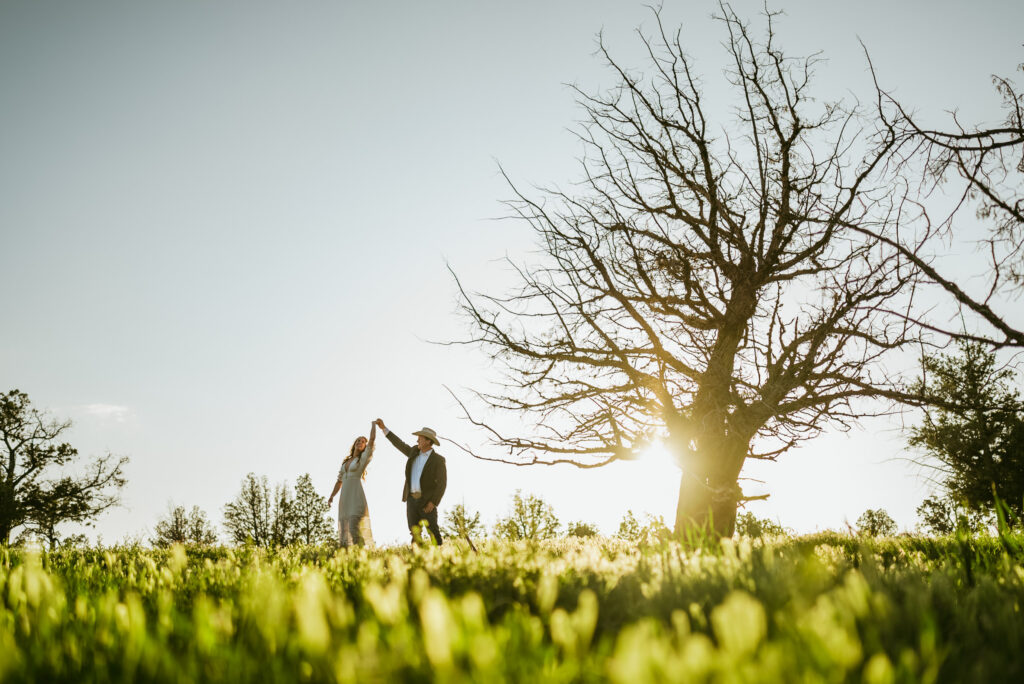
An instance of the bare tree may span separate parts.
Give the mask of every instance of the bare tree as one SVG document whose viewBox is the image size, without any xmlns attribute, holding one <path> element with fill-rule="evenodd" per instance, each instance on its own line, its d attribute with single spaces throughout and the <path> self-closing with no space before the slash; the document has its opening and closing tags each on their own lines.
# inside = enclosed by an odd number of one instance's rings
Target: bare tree
<svg viewBox="0 0 1024 684">
<path fill-rule="evenodd" d="M 902 254 L 916 265 L 928 281 L 937 286 L 958 306 L 962 318 L 952 325 L 925 319 L 924 314 L 914 313 L 916 321 L 949 337 L 983 342 L 995 347 L 1024 347 L 1024 332 L 994 300 L 997 294 L 1019 295 L 1024 283 L 1024 92 L 1009 78 L 993 76 L 993 84 L 1002 101 L 1004 120 L 995 126 L 964 124 L 954 111 L 950 127 L 943 130 L 922 124 L 920 116 L 887 92 L 879 90 L 879 96 L 894 108 L 893 124 L 906 144 L 898 147 L 897 163 L 910 166 L 921 164 L 923 201 L 943 193 L 952 193 L 956 202 L 944 218 L 933 222 L 926 231 L 916 234 L 905 234 L 893 239 Z M 975 217 L 989 224 L 988 234 L 980 241 L 989 261 L 981 279 L 985 286 L 973 291 L 959 278 L 937 266 L 930 246 L 941 246 L 962 231 L 966 216 L 972 209 Z M 977 330 L 965 330 L 964 323 L 967 317 L 977 324 Z M 1024 64 L 1017 69 L 1024 75 Z"/>
<path fill-rule="evenodd" d="M 490 407 L 536 418 L 531 435 L 508 434 L 467 411 L 471 421 L 489 430 L 494 443 L 508 449 L 507 463 L 568 463 L 590 468 L 630 457 L 654 436 L 665 440 L 682 469 L 675 527 L 709 527 L 722 536 L 732 534 L 738 503 L 749 499 L 737 484 L 747 458 L 772 460 L 829 425 L 847 426 L 858 417 L 883 410 L 860 399 L 903 396 L 879 362 L 916 338 L 903 312 L 915 283 L 916 269 L 890 242 L 902 226 L 907 186 L 885 165 L 901 141 L 880 113 L 881 101 L 868 108 L 814 100 L 810 88 L 817 57 L 787 59 L 775 43 L 774 13 L 766 13 L 765 36 L 755 40 L 748 25 L 725 4 L 717 18 L 725 32 L 729 64 L 724 75 L 735 93 L 735 115 L 720 128 L 677 31 L 671 38 L 660 23 L 657 37 L 643 39 L 651 61 L 646 75 L 627 70 L 599 48 L 619 81 L 616 89 L 596 95 L 578 91 L 584 115 L 583 184 L 572 193 L 549 189 L 535 199 L 515 189 L 511 208 L 537 234 L 543 256 L 537 265 L 515 265 L 521 286 L 508 295 L 468 293 L 459 282 L 462 306 L 473 331 L 468 343 L 482 346 L 507 371 L 495 390 L 478 394 Z"/>
<path fill-rule="evenodd" d="M 91 524 L 100 513 L 117 504 L 119 491 L 125 483 L 123 472 L 127 457 L 115 458 L 109 454 L 93 459 L 83 473 L 72 475 L 53 472 L 69 468 L 78 458 L 78 451 L 67 442 L 57 442 L 71 426 L 71 421 L 55 421 L 31 405 L 28 395 L 15 389 L 0 395 L 0 438 L 4 447 L 0 462 L 0 544 L 7 544 L 14 529 L 24 525 L 27 534 L 42 537 L 53 549 L 61 543 L 58 525 L 66 523 Z"/>
</svg>

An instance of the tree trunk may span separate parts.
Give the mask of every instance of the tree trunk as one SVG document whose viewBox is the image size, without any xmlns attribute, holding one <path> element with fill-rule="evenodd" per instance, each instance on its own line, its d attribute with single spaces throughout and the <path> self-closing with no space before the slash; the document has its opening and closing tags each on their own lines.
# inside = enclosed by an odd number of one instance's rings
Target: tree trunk
<svg viewBox="0 0 1024 684">
<path fill-rule="evenodd" d="M 682 470 L 674 531 L 678 535 L 693 533 L 719 538 L 730 537 L 734 533 L 737 507 L 741 494 L 738 484 L 738 479 L 746 451 L 746 444 L 741 448 L 730 439 L 716 440 L 704 439 L 704 444 L 716 443 L 722 447 L 717 449 L 706 447 L 698 453 L 691 449 L 686 448 L 685 457 L 679 460 Z"/>
<path fill-rule="evenodd" d="M 10 535 L 13 529 L 15 508 L 13 495 L 3 483 L 0 483 L 0 545 L 9 545 L 10 541 Z"/>
<path fill-rule="evenodd" d="M 675 532 L 680 535 L 690 531 L 720 538 L 733 536 L 739 493 L 737 481 L 749 444 L 736 433 L 727 407 L 732 404 L 731 389 L 737 351 L 748 322 L 755 311 L 756 297 L 753 289 L 747 285 L 735 291 L 726 313 L 731 322 L 721 328 L 699 390 L 691 406 L 689 425 L 672 435 L 672 441 L 682 448 L 682 478 L 676 516 Z"/>
<path fill-rule="evenodd" d="M 734 533 L 738 501 L 736 495 L 737 487 L 735 482 L 711 483 L 706 479 L 684 470 L 681 476 L 675 523 L 675 533 L 682 536 L 689 532 L 709 535 L 719 538 L 730 537 Z"/>
<path fill-rule="evenodd" d="M 710 490 L 698 478 L 688 471 L 684 470 L 681 477 L 674 530 L 677 535 L 684 535 L 690 532 L 698 532 L 707 528 L 708 519 L 711 508 Z"/>
</svg>

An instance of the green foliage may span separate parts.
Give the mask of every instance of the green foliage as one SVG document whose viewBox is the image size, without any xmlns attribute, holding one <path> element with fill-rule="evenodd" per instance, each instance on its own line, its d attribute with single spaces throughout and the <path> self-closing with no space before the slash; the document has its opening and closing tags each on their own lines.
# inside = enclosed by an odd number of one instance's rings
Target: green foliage
<svg viewBox="0 0 1024 684">
<path fill-rule="evenodd" d="M 27 394 L 15 389 L 0 395 L 0 545 L 9 543 L 12 531 L 22 526 L 21 539 L 36 538 L 54 549 L 70 541 L 62 538 L 59 528 L 64 523 L 91 524 L 100 513 L 118 503 L 120 490 L 125 484 L 123 471 L 127 457 L 115 458 L 110 455 L 94 458 L 83 471 L 71 476 L 62 471 L 75 464 L 79 457 L 77 449 L 59 439 L 71 426 L 70 421 L 55 421 L 33 406 Z"/>
<path fill-rule="evenodd" d="M 640 538 L 641 532 L 641 525 L 631 510 L 627 510 L 625 515 L 619 526 L 616 536 L 621 539 L 628 541 L 636 541 Z"/>
<path fill-rule="evenodd" d="M 599 534 L 599 530 L 594 525 L 580 521 L 568 523 L 566 535 L 570 537 L 587 538 L 596 536 Z"/>
<path fill-rule="evenodd" d="M 995 512 L 972 509 L 952 500 L 947 496 L 930 496 L 915 510 L 922 521 L 921 526 L 925 531 L 940 535 L 948 535 L 958 532 L 976 534 L 989 529 L 993 526 Z"/>
<path fill-rule="evenodd" d="M 1024 633 L 1020 629 L 1019 607 L 1024 601 L 1024 537 L 1007 532 L 1005 537 L 857 539 L 837 534 L 774 541 L 726 540 L 712 548 L 688 549 L 674 542 L 647 548 L 615 539 L 564 539 L 539 543 L 485 541 L 474 554 L 463 543 L 390 549 L 299 547 L 265 550 L 258 547 L 76 550 L 39 554 L 0 548 L 0 679 L 7 684 L 34 682 L 354 682 L 358 681 L 807 682 L 1019 681 L 1024 669 Z"/>
<path fill-rule="evenodd" d="M 508 541 L 529 540 L 541 540 L 554 538 L 559 534 L 560 523 L 554 513 L 553 507 L 539 496 L 531 494 L 524 496 L 518 489 L 514 495 L 510 512 L 506 517 L 499 519 L 495 525 L 494 533 L 497 537 Z"/>
<path fill-rule="evenodd" d="M 275 545 L 274 531 L 279 530 L 281 526 L 276 519 L 274 501 L 266 475 L 258 478 L 253 473 L 249 473 L 244 478 L 238 495 L 224 507 L 224 526 L 232 542 L 239 544 L 253 544 L 260 547 L 268 548 Z M 276 499 L 281 502 L 280 491 Z"/>
<path fill-rule="evenodd" d="M 754 539 L 760 538 L 766 536 L 781 536 L 787 534 L 787 530 L 780 524 L 770 520 L 756 517 L 754 514 L 748 511 L 737 515 L 736 524 L 736 534 Z"/>
<path fill-rule="evenodd" d="M 963 504 L 969 511 L 991 514 L 995 506 L 995 497 L 1002 498 L 1017 519 L 1024 515 L 1024 404 L 1018 391 L 1011 386 L 1015 374 L 1010 369 L 997 367 L 994 354 L 979 343 L 961 343 L 957 354 L 926 357 L 924 361 L 924 377 L 914 388 L 937 406 L 925 409 L 922 423 L 910 430 L 909 444 L 922 449 L 944 476 L 942 482 L 949 509 Z M 927 505 L 924 514 L 941 521 L 941 511 L 936 518 L 928 512 L 933 506 Z"/>
<path fill-rule="evenodd" d="M 896 534 L 898 528 L 896 523 L 885 509 L 868 509 L 859 517 L 856 523 L 857 530 L 859 534 L 873 537 L 880 536 L 891 536 Z"/>
<path fill-rule="evenodd" d="M 671 537 L 671 531 L 660 516 L 656 517 L 648 514 L 644 523 L 639 521 L 631 510 L 627 511 L 619 526 L 616 537 L 634 543 L 650 543 Z"/>
<path fill-rule="evenodd" d="M 289 507 L 293 529 L 287 536 L 291 539 L 306 544 L 321 544 L 331 542 L 334 538 L 334 526 L 329 516 L 330 508 L 325 497 L 319 494 L 312 482 L 311 476 L 307 473 L 299 477 L 296 482 L 295 496 Z"/>
<path fill-rule="evenodd" d="M 217 543 L 217 535 L 205 512 L 197 506 L 193 506 L 190 512 L 186 511 L 185 506 L 169 506 L 167 516 L 157 521 L 153 538 L 149 541 L 154 547 L 165 548 L 177 544 L 208 546 Z"/>
<path fill-rule="evenodd" d="M 331 541 L 333 526 L 328 516 L 329 508 L 325 499 L 317 493 L 308 474 L 299 477 L 294 497 L 287 483 L 278 484 L 272 491 L 265 476 L 258 478 L 250 472 L 243 480 L 239 493 L 224 508 L 224 525 L 232 542 L 242 544 L 251 544 L 264 548 L 272 548 L 296 543 L 315 544 Z"/>
<path fill-rule="evenodd" d="M 484 536 L 485 529 L 479 512 L 469 513 L 464 504 L 460 503 L 448 510 L 441 525 L 443 537 L 453 539 L 474 539 Z"/>
</svg>

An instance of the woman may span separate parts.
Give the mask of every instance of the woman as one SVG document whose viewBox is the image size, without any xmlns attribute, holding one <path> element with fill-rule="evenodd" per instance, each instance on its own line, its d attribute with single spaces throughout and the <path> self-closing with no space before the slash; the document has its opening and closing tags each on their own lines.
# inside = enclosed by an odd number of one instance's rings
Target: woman
<svg viewBox="0 0 1024 684">
<path fill-rule="evenodd" d="M 369 441 L 361 436 L 355 440 L 346 459 L 342 463 L 335 486 L 328 500 L 329 507 L 334 497 L 340 491 L 338 510 L 339 532 L 339 544 L 343 547 L 372 543 L 372 538 L 367 503 L 362 484 L 368 464 L 372 458 L 375 444 L 376 425 L 372 424 Z"/>
</svg>

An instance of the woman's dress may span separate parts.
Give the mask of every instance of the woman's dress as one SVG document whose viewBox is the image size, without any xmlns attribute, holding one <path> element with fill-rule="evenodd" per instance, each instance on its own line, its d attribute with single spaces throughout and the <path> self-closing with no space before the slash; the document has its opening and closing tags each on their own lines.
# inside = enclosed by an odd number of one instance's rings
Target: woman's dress
<svg viewBox="0 0 1024 684">
<path fill-rule="evenodd" d="M 373 540 L 370 524 L 368 507 L 362 483 L 362 476 L 373 455 L 373 446 L 369 446 L 356 458 L 343 463 L 338 478 L 342 483 L 338 504 L 339 542 L 341 546 L 372 544 Z"/>
</svg>

